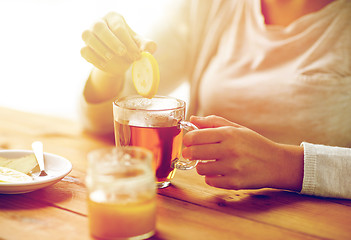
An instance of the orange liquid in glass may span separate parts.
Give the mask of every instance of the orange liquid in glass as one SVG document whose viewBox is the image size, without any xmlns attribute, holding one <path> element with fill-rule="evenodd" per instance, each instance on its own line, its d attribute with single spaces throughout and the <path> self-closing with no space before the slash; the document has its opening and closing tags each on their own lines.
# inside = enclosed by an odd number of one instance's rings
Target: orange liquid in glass
<svg viewBox="0 0 351 240">
<path fill-rule="evenodd" d="M 183 134 L 181 129 L 176 126 L 166 127 L 141 127 L 122 124 L 115 122 L 115 134 L 117 146 L 137 146 L 146 148 L 153 152 L 154 158 L 154 166 L 156 174 L 157 182 L 166 182 L 172 180 L 176 170 L 171 167 L 171 162 L 181 156 L 181 151 Z"/>
<path fill-rule="evenodd" d="M 88 200 L 89 222 L 91 234 L 95 237 L 103 239 L 129 238 L 150 233 L 150 237 L 154 232 L 156 220 L 156 201 L 154 197 L 145 200 L 141 200 L 137 202 L 125 203 L 126 204 L 107 202 L 96 202 L 90 199 Z"/>
</svg>

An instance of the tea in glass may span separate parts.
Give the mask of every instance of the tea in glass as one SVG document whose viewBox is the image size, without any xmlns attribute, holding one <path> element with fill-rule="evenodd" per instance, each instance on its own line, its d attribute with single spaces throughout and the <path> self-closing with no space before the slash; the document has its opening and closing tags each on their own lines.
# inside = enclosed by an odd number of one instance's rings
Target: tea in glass
<svg viewBox="0 0 351 240">
<path fill-rule="evenodd" d="M 145 148 L 150 150 L 153 154 L 154 159 L 153 164 L 158 186 L 160 188 L 167 187 L 174 176 L 176 169 L 191 169 L 198 163 L 195 161 L 188 161 L 182 158 L 181 154 L 182 148 L 183 133 L 184 129 L 188 131 L 197 128 L 190 123 L 183 120 L 185 115 L 185 102 L 176 98 L 157 96 L 151 99 L 143 98 L 139 96 L 131 96 L 114 101 L 114 116 L 115 140 L 117 146 L 136 146 Z"/>
</svg>

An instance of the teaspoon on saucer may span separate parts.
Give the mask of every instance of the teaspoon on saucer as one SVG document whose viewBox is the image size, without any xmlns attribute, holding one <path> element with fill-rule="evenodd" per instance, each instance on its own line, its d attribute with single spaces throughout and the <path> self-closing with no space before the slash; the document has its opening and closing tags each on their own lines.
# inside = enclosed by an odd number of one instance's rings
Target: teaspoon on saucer
<svg viewBox="0 0 351 240">
<path fill-rule="evenodd" d="M 40 176 L 45 176 L 49 175 L 45 172 L 44 161 L 43 146 L 42 142 L 38 141 L 36 141 L 32 143 L 32 148 L 39 165 L 40 171 L 39 177 Z"/>
</svg>

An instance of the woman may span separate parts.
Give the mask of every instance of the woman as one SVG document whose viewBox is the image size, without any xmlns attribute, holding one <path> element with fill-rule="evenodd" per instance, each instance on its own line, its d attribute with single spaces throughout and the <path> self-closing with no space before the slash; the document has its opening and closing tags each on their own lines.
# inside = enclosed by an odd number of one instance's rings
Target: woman
<svg viewBox="0 0 351 240">
<path fill-rule="evenodd" d="M 161 81 L 158 94 L 167 95 L 185 80 L 189 80 L 191 88 L 189 114 L 204 115 L 216 114 L 250 128 L 271 139 L 282 143 L 299 144 L 304 141 L 342 146 L 351 146 L 351 125 L 348 121 L 351 117 L 351 74 L 349 37 L 351 33 L 350 1 L 265 1 L 252 0 L 248 1 L 178 1 L 148 37 L 152 38 L 155 42 L 148 41 L 132 32 L 120 15 L 110 13 L 83 34 L 83 38 L 88 44 L 82 51 L 82 56 L 102 70 L 95 69 L 88 80 L 84 94 L 84 112 L 87 128 L 96 132 L 112 132 L 112 116 L 110 102 L 114 97 L 132 93 L 134 89 L 129 79 L 125 80 L 125 73 L 132 61 L 139 57 L 141 50 L 155 51 L 157 45 L 155 56 L 160 65 Z M 280 8 L 277 16 L 275 6 Z M 295 6 L 295 2 L 304 4 Z M 102 109 L 105 102 L 107 109 Z M 278 4 L 270 7 L 272 2 Z M 104 32 L 109 32 L 112 37 Z"/>
<path fill-rule="evenodd" d="M 351 2 L 346 0 L 297 1 L 291 0 L 282 1 L 276 0 L 238 0 L 236 1 L 177 1 L 148 36 L 153 42 L 134 33 L 120 15 L 113 13 L 108 14 L 91 29 L 83 32 L 83 39 L 87 44 L 81 51 L 82 56 L 95 66 L 85 86 L 82 104 L 84 125 L 86 129 L 98 133 L 111 133 L 113 129 L 112 109 L 111 102 L 113 98 L 135 93 L 127 71 L 131 63 L 140 57 L 140 52 L 144 50 L 153 53 L 160 65 L 161 80 L 158 94 L 167 95 L 185 80 L 190 82 L 190 104 L 187 115 L 218 115 L 238 124 L 248 127 L 264 137 L 280 144 L 299 145 L 302 141 L 344 147 L 351 147 L 351 48 L 349 42 L 351 34 L 350 19 Z"/>
</svg>

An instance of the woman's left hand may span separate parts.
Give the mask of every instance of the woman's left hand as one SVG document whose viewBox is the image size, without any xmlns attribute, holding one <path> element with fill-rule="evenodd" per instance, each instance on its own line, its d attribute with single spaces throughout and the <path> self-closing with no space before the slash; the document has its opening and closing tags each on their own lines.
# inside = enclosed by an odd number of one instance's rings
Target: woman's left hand
<svg viewBox="0 0 351 240">
<path fill-rule="evenodd" d="M 201 162 L 197 165 L 197 172 L 201 175 L 205 176 L 205 180 L 207 184 L 215 187 L 235 190 L 242 189 L 252 189 L 268 187 L 288 189 L 298 191 L 301 189 L 303 172 L 303 147 L 297 146 L 278 144 L 249 129 L 217 116 L 210 116 L 208 117 L 192 117 L 190 121 L 201 129 L 186 133 L 183 142 L 186 147 L 183 151 L 184 158 L 195 160 L 211 160 L 213 161 Z"/>
</svg>

